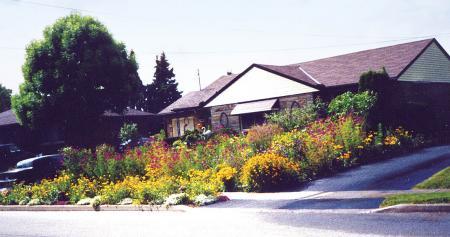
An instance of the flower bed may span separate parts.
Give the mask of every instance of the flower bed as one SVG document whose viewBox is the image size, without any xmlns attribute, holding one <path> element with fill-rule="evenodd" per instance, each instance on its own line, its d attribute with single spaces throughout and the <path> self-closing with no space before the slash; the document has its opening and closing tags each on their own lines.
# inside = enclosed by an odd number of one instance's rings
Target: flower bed
<svg viewBox="0 0 450 237">
<path fill-rule="evenodd" d="M 126 203 L 145 204 L 210 203 L 213 198 L 223 191 L 243 190 L 248 191 L 272 191 L 290 187 L 297 184 L 356 165 L 379 159 L 385 155 L 406 151 L 423 144 L 423 139 L 400 127 L 394 130 L 385 129 L 380 125 L 377 131 L 365 131 L 364 118 L 350 112 L 340 116 L 335 115 L 325 118 L 319 118 L 318 113 L 314 111 L 314 120 L 300 126 L 269 124 L 256 126 L 248 131 L 247 135 L 233 135 L 229 133 L 219 133 L 206 140 L 202 139 L 197 141 L 190 139 L 189 144 L 180 140 L 170 145 L 159 138 L 155 138 L 145 145 L 120 153 L 107 145 L 101 145 L 94 151 L 84 149 L 66 148 L 62 151 L 65 158 L 65 170 L 53 179 L 43 180 L 36 184 L 17 184 L 10 190 L 3 192 L 0 196 L 0 204 L 31 204 L 80 203 L 111 204 Z M 277 119 L 276 123 L 283 124 L 286 119 Z M 285 127 L 294 127 L 294 130 L 282 131 Z M 303 117 L 305 113 L 297 113 Z"/>
</svg>

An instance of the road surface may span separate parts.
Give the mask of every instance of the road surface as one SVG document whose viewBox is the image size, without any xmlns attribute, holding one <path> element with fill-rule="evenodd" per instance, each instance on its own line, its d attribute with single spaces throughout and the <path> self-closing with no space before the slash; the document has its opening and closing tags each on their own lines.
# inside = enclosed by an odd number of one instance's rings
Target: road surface
<svg viewBox="0 0 450 237">
<path fill-rule="evenodd" d="M 442 146 L 422 150 L 414 154 L 360 167 L 331 177 L 315 181 L 308 186 L 292 192 L 260 194 L 249 193 L 229 193 L 230 201 L 202 208 L 196 208 L 182 212 L 32 212 L 0 212 L 0 236 L 228 236 L 363 236 L 450 236 L 450 213 L 412 213 L 404 214 L 368 213 L 368 209 L 377 207 L 383 196 L 394 191 L 404 191 L 441 169 L 450 165 L 450 146 Z"/>
<path fill-rule="evenodd" d="M 439 146 L 421 150 L 414 153 L 371 164 L 358 167 L 345 172 L 339 173 L 331 177 L 320 179 L 310 183 L 308 186 L 300 188 L 291 192 L 273 193 L 225 193 L 232 200 L 227 202 L 216 204 L 207 208 L 254 208 L 287 209 L 291 210 L 302 209 L 371 209 L 379 207 L 380 204 L 385 196 L 397 192 L 403 192 L 410 189 L 417 184 L 439 171 L 450 166 L 450 146 Z"/>
</svg>

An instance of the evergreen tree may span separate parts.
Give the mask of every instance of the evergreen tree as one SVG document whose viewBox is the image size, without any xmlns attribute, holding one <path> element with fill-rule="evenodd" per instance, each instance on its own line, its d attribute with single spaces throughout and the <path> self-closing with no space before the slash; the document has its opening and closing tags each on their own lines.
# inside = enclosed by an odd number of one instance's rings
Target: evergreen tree
<svg viewBox="0 0 450 237">
<path fill-rule="evenodd" d="M 4 87 L 0 84 L 0 112 L 2 112 L 10 109 L 11 105 L 11 96 L 12 90 L 8 89 Z"/>
<path fill-rule="evenodd" d="M 166 58 L 164 51 L 160 56 L 161 57 L 156 57 L 156 64 L 155 68 L 154 79 L 152 83 L 144 87 L 144 97 L 140 103 L 140 107 L 147 111 L 154 113 L 157 113 L 181 97 L 181 91 L 178 91 L 178 84 L 175 79 L 175 75 L 172 68 L 170 68 L 170 65 Z"/>
</svg>

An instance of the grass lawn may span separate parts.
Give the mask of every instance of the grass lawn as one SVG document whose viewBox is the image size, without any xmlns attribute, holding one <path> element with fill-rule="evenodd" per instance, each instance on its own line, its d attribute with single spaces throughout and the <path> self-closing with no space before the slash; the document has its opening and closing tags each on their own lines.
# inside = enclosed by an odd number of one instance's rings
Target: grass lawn
<svg viewBox="0 0 450 237">
<path fill-rule="evenodd" d="M 386 197 L 386 199 L 381 203 L 380 207 L 384 207 L 389 206 L 400 204 L 422 204 L 445 203 L 450 203 L 450 192 L 435 192 L 433 193 L 429 193 L 407 194 L 399 194 Z"/>
<path fill-rule="evenodd" d="M 400 204 L 422 204 L 445 203 L 450 203 L 450 192 L 436 192 L 434 193 L 428 193 L 406 194 L 399 194 L 386 197 L 386 198 L 380 206 L 380 207 L 384 207 L 389 206 Z M 447 167 L 432 176 L 424 181 L 416 185 L 413 189 L 450 189 L 450 167 Z"/>
<path fill-rule="evenodd" d="M 447 168 L 435 174 L 426 180 L 418 184 L 413 188 L 418 189 L 450 189 L 450 167 L 447 167 Z"/>
</svg>

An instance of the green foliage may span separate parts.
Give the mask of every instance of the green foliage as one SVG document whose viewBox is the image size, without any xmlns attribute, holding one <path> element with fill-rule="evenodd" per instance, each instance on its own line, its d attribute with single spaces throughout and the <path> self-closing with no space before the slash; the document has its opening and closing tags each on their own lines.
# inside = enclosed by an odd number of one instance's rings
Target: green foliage
<svg viewBox="0 0 450 237">
<path fill-rule="evenodd" d="M 61 127 L 66 133 L 66 143 L 86 143 L 98 123 L 99 116 L 108 110 L 115 112 L 120 112 L 137 99 L 142 84 L 137 72 L 138 66 L 135 59 L 134 52 L 128 54 L 123 43 L 116 42 L 103 24 L 91 17 L 73 14 L 59 19 L 52 25 L 45 29 L 43 39 L 33 41 L 27 46 L 25 62 L 22 68 L 25 81 L 20 86 L 19 94 L 12 97 L 12 106 L 21 124 L 33 129 L 42 129 L 56 125 Z"/>
<path fill-rule="evenodd" d="M 167 60 L 164 51 L 160 56 L 156 58 L 156 64 L 155 68 L 154 79 L 152 83 L 148 85 L 146 85 L 143 92 L 144 96 L 140 102 L 139 101 L 139 106 L 145 110 L 154 113 L 158 113 L 164 108 L 171 104 L 181 97 L 181 91 L 178 91 L 178 84 L 175 79 L 175 75 Z"/>
<path fill-rule="evenodd" d="M 448 167 L 444 169 L 435 174 L 426 180 L 420 183 L 415 186 L 416 189 L 450 189 L 450 167 Z"/>
<path fill-rule="evenodd" d="M 377 95 L 377 99 L 372 108 L 366 116 L 367 120 L 366 126 L 370 129 L 376 129 L 376 126 L 380 123 L 388 127 L 395 126 L 399 126 L 396 116 L 396 111 L 400 109 L 400 105 L 398 100 L 393 99 L 394 94 L 399 92 L 396 89 L 397 85 L 392 81 L 387 73 L 384 67 L 379 71 L 373 71 L 371 70 L 362 74 L 359 81 L 359 92 L 369 92 L 373 93 Z"/>
<path fill-rule="evenodd" d="M 139 133 L 138 132 L 138 127 L 136 123 L 124 123 L 120 130 L 119 135 L 121 142 L 125 142 L 129 140 L 132 140 L 138 138 Z"/>
<path fill-rule="evenodd" d="M 385 68 L 384 67 L 379 71 L 374 71 L 370 70 L 366 72 L 365 72 L 360 76 L 359 85 L 358 83 L 359 88 L 359 92 L 370 91 L 377 93 L 377 94 L 385 92 L 386 88 L 390 85 L 389 82 L 389 76 L 387 73 Z"/>
<path fill-rule="evenodd" d="M 90 151 L 91 150 L 86 149 L 64 148 L 62 152 L 64 156 L 64 166 L 70 173 L 74 174 L 78 177 L 97 178 L 103 177 L 113 181 L 121 180 L 122 179 L 129 175 L 133 176 L 136 175 L 144 175 L 146 172 L 145 168 L 148 160 L 142 156 L 142 150 L 147 148 L 137 148 L 128 152 L 123 155 L 116 152 L 113 147 L 106 145 L 101 145 L 96 148 L 95 154 Z"/>
<path fill-rule="evenodd" d="M 189 130 L 185 131 L 185 132 L 181 139 L 183 142 L 187 143 L 187 145 L 191 146 L 195 144 L 199 141 L 201 140 L 205 140 L 206 139 L 202 134 L 201 132 L 195 129 L 192 131 Z"/>
<path fill-rule="evenodd" d="M 2 112 L 10 109 L 11 107 L 11 96 L 12 90 L 6 88 L 0 84 L 0 112 Z"/>
<path fill-rule="evenodd" d="M 310 103 L 300 108 L 295 108 L 291 110 L 283 110 L 279 112 L 266 115 L 266 117 L 269 123 L 273 123 L 278 125 L 286 131 L 290 131 L 294 129 L 301 129 L 311 122 L 324 115 L 324 111 L 325 105 L 319 98 L 314 103 Z"/>
<path fill-rule="evenodd" d="M 293 186 L 299 183 L 299 175 L 300 169 L 297 164 L 284 157 L 273 154 L 267 153 L 265 154 L 257 155 L 249 159 L 245 164 L 242 170 L 241 181 L 247 191 L 255 191 L 260 192 L 282 190 Z"/>
<path fill-rule="evenodd" d="M 367 90 L 363 92 L 355 94 L 351 92 L 347 92 L 338 96 L 331 101 L 328 107 L 328 111 L 331 115 L 339 117 L 347 114 L 352 113 L 358 116 L 363 116 L 363 117 L 367 116 L 371 109 L 374 105 L 377 100 L 377 96 Z"/>
</svg>

